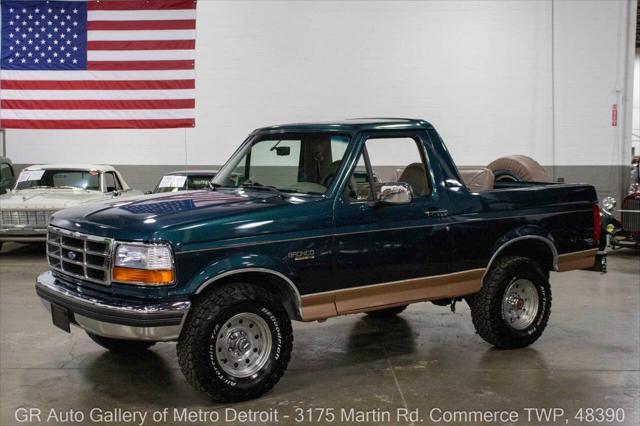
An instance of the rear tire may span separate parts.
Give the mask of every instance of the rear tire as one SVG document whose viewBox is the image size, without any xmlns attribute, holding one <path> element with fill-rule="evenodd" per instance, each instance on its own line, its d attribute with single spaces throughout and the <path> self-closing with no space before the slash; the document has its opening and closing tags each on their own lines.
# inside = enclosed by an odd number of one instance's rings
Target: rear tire
<svg viewBox="0 0 640 426">
<path fill-rule="evenodd" d="M 533 343 L 541 336 L 548 322 L 551 306 L 551 291 L 548 279 L 548 274 L 535 262 L 525 257 L 505 256 L 497 259 L 495 264 L 486 277 L 480 292 L 467 299 L 470 305 L 473 323 L 477 332 L 484 340 L 498 348 L 510 349 L 526 347 Z"/>
<path fill-rule="evenodd" d="M 367 315 L 372 318 L 382 320 L 389 319 L 395 317 L 405 310 L 408 305 L 403 305 L 379 310 L 371 311 L 366 312 Z"/>
<path fill-rule="evenodd" d="M 112 352 L 117 353 L 134 353 L 146 350 L 155 344 L 155 342 L 147 341 L 137 341 L 133 340 L 117 339 L 100 336 L 90 332 L 86 333 L 95 343 Z"/>
<path fill-rule="evenodd" d="M 260 287 L 244 283 L 235 283 L 216 288 L 195 302 L 183 327 L 177 346 L 179 364 L 188 382 L 216 402 L 235 402 L 256 398 L 271 390 L 284 374 L 290 359 L 293 339 L 291 322 L 284 308 L 271 293 Z"/>
</svg>

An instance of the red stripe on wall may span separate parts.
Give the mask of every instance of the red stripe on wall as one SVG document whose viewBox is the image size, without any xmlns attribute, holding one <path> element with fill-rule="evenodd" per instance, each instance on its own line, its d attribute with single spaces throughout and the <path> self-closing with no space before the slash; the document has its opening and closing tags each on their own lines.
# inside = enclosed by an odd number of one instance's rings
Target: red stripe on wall
<svg viewBox="0 0 640 426">
<path fill-rule="evenodd" d="M 196 40 L 149 40 L 135 41 L 91 41 L 87 42 L 87 49 L 92 50 L 171 50 L 192 49 L 196 48 Z"/>
<path fill-rule="evenodd" d="M 191 79 L 183 80 L 104 80 L 100 81 L 86 80 L 67 81 L 49 80 L 0 80 L 0 88 L 7 90 L 156 90 L 179 89 L 191 89 L 195 88 L 195 80 Z"/>
<path fill-rule="evenodd" d="M 172 50 L 195 49 L 195 40 L 159 40 L 157 41 L 91 41 L 87 42 L 88 50 Z"/>
<path fill-rule="evenodd" d="M 196 9 L 196 1 L 192 0 L 155 0 L 151 1 L 147 0 L 130 0 L 108 1 L 102 1 L 90 0 L 88 3 L 88 10 L 151 10 L 184 9 Z"/>
<path fill-rule="evenodd" d="M 92 61 L 88 62 L 88 70 L 176 70 L 193 69 L 195 64 L 194 60 L 166 60 L 162 61 Z"/>
<path fill-rule="evenodd" d="M 195 124 L 195 119 L 168 119 L 146 120 L 26 120 L 4 119 L 0 121 L 0 127 L 5 128 L 28 129 L 102 129 L 125 128 L 172 128 L 193 127 Z"/>
<path fill-rule="evenodd" d="M 147 21 L 141 21 L 137 20 L 135 21 L 88 21 L 87 26 L 88 30 L 164 30 L 187 29 L 196 29 L 196 20 L 169 20 Z"/>
<path fill-rule="evenodd" d="M 191 109 L 195 108 L 195 99 L 168 99 L 166 100 L 34 100 L 0 100 L 0 108 L 5 109 L 36 110 L 133 110 L 142 109 L 146 110 L 151 109 Z"/>
</svg>

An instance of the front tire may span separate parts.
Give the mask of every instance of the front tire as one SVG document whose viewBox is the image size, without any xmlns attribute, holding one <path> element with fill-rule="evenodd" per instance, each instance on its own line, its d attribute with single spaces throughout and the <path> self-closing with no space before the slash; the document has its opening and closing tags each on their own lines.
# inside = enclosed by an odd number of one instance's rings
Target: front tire
<svg viewBox="0 0 640 426">
<path fill-rule="evenodd" d="M 473 323 L 477 332 L 484 340 L 498 348 L 510 349 L 526 347 L 533 343 L 541 336 L 548 322 L 551 306 L 551 291 L 548 279 L 548 274 L 535 262 L 528 258 L 512 256 L 505 256 L 496 260 L 495 264 L 486 277 L 480 292 L 467 299 L 470 305 Z"/>
<path fill-rule="evenodd" d="M 238 283 L 217 288 L 195 302 L 182 330 L 177 346 L 179 364 L 187 380 L 193 387 L 207 395 L 215 402 L 235 402 L 256 398 L 271 390 L 285 372 L 291 355 L 293 336 L 290 320 L 283 306 L 265 289 L 250 284 Z"/>
<path fill-rule="evenodd" d="M 86 333 L 95 343 L 112 352 L 117 353 L 134 353 L 146 350 L 155 344 L 155 342 L 117 339 L 100 336 L 90 332 Z"/>
</svg>

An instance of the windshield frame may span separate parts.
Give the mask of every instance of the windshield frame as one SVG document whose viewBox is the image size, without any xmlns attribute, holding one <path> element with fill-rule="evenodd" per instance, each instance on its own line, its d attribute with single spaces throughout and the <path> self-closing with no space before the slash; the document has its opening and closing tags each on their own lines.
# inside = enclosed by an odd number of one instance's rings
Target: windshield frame
<svg viewBox="0 0 640 426">
<path fill-rule="evenodd" d="M 103 193 L 105 188 L 104 183 L 104 172 L 100 170 L 88 169 L 60 168 L 59 169 L 49 168 L 27 170 L 27 167 L 19 172 L 15 177 L 16 181 L 12 189 L 14 191 L 21 191 L 33 189 L 39 189 L 54 190 L 67 189 L 88 191 L 97 192 Z M 52 186 L 38 186 L 23 188 L 18 188 L 19 183 L 18 179 L 21 174 L 26 171 L 41 171 L 39 170 L 50 171 L 84 172 L 89 173 L 92 171 L 98 172 L 99 176 L 99 189 L 88 189 L 80 187 L 67 188 Z"/>
<path fill-rule="evenodd" d="M 336 172 L 336 177 L 340 176 L 351 155 L 355 138 L 353 133 L 342 130 L 297 130 L 282 130 L 271 132 L 262 132 L 250 134 L 245 140 L 234 152 L 219 170 L 215 177 L 210 182 L 210 187 L 220 189 L 246 190 L 252 187 L 243 186 L 228 186 L 216 181 L 232 171 L 236 164 L 255 143 L 272 138 L 273 140 L 300 137 L 316 134 L 333 136 L 340 136 L 344 137 L 348 140 L 344 153 L 342 157 L 340 166 Z M 340 184 L 340 179 L 333 179 L 329 187 L 327 187 L 324 193 L 291 192 L 285 191 L 281 192 L 283 196 L 299 196 L 317 198 L 326 198 L 332 196 L 336 186 Z M 282 190 L 277 188 L 278 191 Z"/>
</svg>

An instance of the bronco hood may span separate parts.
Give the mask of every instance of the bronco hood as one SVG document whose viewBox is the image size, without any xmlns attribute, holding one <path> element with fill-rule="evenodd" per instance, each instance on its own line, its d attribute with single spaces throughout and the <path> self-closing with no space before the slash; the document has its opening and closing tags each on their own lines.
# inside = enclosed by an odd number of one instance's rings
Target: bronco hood
<svg viewBox="0 0 640 426">
<path fill-rule="evenodd" d="M 282 232 L 283 228 L 292 228 L 292 213 L 284 212 L 301 204 L 314 204 L 297 197 L 280 197 L 278 194 L 266 191 L 222 190 L 200 190 L 166 194 L 155 194 L 68 209 L 54 214 L 51 220 L 52 225 L 89 234 L 109 237 L 125 241 L 140 241 L 169 240 L 178 245 L 253 235 L 264 232 Z M 268 224 L 272 226 L 259 226 Z"/>
</svg>

